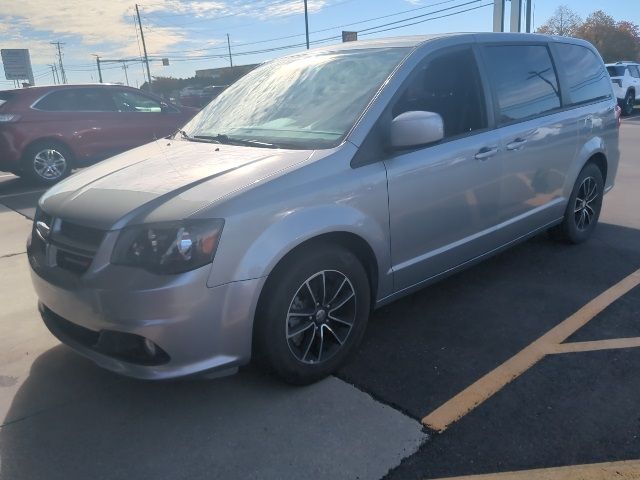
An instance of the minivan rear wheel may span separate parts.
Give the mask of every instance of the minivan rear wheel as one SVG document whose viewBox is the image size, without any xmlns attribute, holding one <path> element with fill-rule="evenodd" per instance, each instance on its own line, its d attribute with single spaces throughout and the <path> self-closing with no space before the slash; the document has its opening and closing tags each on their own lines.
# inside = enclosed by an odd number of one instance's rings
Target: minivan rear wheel
<svg viewBox="0 0 640 480">
<path fill-rule="evenodd" d="M 334 372 L 353 352 L 360 342 L 365 330 L 370 310 L 370 288 L 366 271 L 355 255 L 340 246 L 326 245 L 295 252 L 278 267 L 270 277 L 261 298 L 256 318 L 254 337 L 254 352 L 257 360 L 288 383 L 302 385 L 315 382 Z"/>
<path fill-rule="evenodd" d="M 72 153 L 63 145 L 53 142 L 40 142 L 31 146 L 26 150 L 23 162 L 23 171 L 26 176 L 33 181 L 41 185 L 50 185 L 56 183 L 70 174 Z"/>
<path fill-rule="evenodd" d="M 562 223 L 550 230 L 552 237 L 569 243 L 576 244 L 586 241 L 591 235 L 597 224 L 601 210 L 604 191 L 604 182 L 601 170 L 593 163 L 588 163 L 581 171 L 576 181 L 566 209 Z"/>
</svg>

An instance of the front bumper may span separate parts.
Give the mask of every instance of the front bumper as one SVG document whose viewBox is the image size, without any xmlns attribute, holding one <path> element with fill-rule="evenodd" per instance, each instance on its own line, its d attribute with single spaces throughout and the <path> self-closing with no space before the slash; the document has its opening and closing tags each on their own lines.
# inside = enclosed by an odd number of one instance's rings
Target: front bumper
<svg viewBox="0 0 640 480">
<path fill-rule="evenodd" d="M 250 361 L 253 320 L 258 297 L 265 278 L 235 282 L 211 288 L 206 286 L 211 265 L 179 275 L 161 276 L 126 267 L 106 266 L 100 271 L 88 276 L 80 276 L 55 267 L 32 265 L 31 271 L 33 283 L 40 302 L 40 309 L 45 323 L 52 333 L 63 342 L 104 368 L 128 376 L 144 379 L 162 379 L 184 376 L 206 371 L 224 371 L 233 369 Z M 115 332 L 124 337 L 150 339 L 165 355 L 155 361 L 142 361 L 112 354 L 100 347 L 98 339 L 106 332 Z"/>
</svg>

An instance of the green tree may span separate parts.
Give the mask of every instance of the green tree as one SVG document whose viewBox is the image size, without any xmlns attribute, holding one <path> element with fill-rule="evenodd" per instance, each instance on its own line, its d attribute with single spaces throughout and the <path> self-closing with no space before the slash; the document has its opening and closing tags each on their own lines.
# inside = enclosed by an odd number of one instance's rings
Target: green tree
<svg viewBox="0 0 640 480">
<path fill-rule="evenodd" d="M 555 11 L 552 17 L 551 17 L 541 26 L 537 29 L 537 33 L 565 36 L 574 36 L 577 29 L 582 23 L 580 16 L 578 15 L 566 5 L 560 5 Z"/>
</svg>

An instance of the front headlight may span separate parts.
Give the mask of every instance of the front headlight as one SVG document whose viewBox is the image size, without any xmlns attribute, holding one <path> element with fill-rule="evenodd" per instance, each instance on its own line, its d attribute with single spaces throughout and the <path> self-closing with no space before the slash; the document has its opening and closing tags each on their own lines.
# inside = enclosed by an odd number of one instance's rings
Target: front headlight
<svg viewBox="0 0 640 480">
<path fill-rule="evenodd" d="M 123 229 L 118 238 L 111 259 L 111 263 L 142 268 L 156 273 L 169 274 L 181 273 L 195 269 L 212 262 L 216 251 L 224 223 L 223 219 L 187 220 L 179 222 L 168 222 L 130 226 Z"/>
</svg>

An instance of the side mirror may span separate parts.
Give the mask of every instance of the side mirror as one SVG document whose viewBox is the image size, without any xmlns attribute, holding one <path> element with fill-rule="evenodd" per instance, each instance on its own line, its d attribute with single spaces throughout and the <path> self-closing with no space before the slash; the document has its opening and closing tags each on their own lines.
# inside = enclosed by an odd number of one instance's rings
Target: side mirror
<svg viewBox="0 0 640 480">
<path fill-rule="evenodd" d="M 438 114 L 433 112 L 419 111 L 409 111 L 401 114 L 394 118 L 391 123 L 390 141 L 393 148 L 407 148 L 436 142 L 444 138 L 444 126 L 442 117 Z"/>
</svg>

